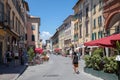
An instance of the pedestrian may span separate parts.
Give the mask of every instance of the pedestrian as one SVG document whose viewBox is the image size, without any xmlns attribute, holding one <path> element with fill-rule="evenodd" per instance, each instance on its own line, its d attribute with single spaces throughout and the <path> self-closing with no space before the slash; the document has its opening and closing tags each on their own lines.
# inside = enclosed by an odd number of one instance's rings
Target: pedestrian
<svg viewBox="0 0 120 80">
<path fill-rule="evenodd" d="M 73 63 L 73 68 L 75 73 L 79 74 L 79 70 L 78 69 L 79 65 L 78 60 L 78 56 L 76 52 L 73 52 L 73 57 L 72 55 Z"/>
<path fill-rule="evenodd" d="M 72 50 L 71 48 L 69 52 L 70 56 L 71 58 L 72 56 Z"/>
<path fill-rule="evenodd" d="M 16 67 L 19 63 L 19 55 L 17 51 L 15 52 L 14 53 L 14 57 L 15 65 Z"/>
<path fill-rule="evenodd" d="M 80 60 L 81 52 L 80 54 L 80 49 L 77 50 L 78 60 Z"/>
<path fill-rule="evenodd" d="M 6 53 L 7 65 L 8 67 L 12 59 L 11 52 L 8 50 Z"/>
</svg>

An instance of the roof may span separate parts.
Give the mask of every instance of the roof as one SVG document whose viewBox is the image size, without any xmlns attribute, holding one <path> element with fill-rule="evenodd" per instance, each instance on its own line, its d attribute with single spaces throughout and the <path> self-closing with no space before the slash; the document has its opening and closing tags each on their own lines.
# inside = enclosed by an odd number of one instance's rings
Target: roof
<svg viewBox="0 0 120 80">
<path fill-rule="evenodd" d="M 77 2 L 72 9 L 74 9 L 76 6 L 77 8 L 77 6 L 81 0 L 78 0 Z"/>
</svg>

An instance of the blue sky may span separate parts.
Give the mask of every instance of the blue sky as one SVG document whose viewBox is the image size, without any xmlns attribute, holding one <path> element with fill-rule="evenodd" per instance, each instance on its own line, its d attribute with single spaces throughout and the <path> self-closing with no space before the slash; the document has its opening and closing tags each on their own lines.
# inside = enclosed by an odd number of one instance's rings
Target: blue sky
<svg viewBox="0 0 120 80">
<path fill-rule="evenodd" d="M 41 22 L 39 23 L 41 23 L 40 28 L 41 38 L 43 39 L 47 39 L 54 34 L 56 30 L 63 22 L 65 18 L 74 13 L 72 9 L 74 5 L 75 5 L 78 0 L 25 0 L 28 2 L 30 11 L 29 13 L 31 14 L 29 15 L 38 16 L 41 18 Z"/>
</svg>

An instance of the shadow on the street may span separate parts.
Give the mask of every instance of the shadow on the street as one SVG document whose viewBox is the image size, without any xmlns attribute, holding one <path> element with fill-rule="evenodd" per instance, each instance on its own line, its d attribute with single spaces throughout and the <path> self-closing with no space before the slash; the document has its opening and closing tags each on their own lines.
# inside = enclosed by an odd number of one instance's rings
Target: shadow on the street
<svg viewBox="0 0 120 80">
<path fill-rule="evenodd" d="M 26 67 L 23 65 L 14 66 L 12 65 L 8 66 L 1 64 L 0 65 L 0 75 L 5 74 L 18 74 L 16 73 L 21 74 L 21 70 Z"/>
<path fill-rule="evenodd" d="M 98 77 L 102 78 L 104 80 L 118 80 L 118 78 L 116 74 L 104 73 L 106 72 L 94 70 L 91 68 L 84 68 L 84 72 L 92 75 Z"/>
</svg>

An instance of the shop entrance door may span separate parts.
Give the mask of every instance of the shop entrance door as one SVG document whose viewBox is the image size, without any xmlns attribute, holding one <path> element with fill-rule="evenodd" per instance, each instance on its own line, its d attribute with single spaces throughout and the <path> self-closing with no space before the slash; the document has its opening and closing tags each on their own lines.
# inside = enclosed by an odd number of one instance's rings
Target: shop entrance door
<svg viewBox="0 0 120 80">
<path fill-rule="evenodd" d="M 2 63 L 2 42 L 0 42 L 0 63 Z"/>
</svg>

